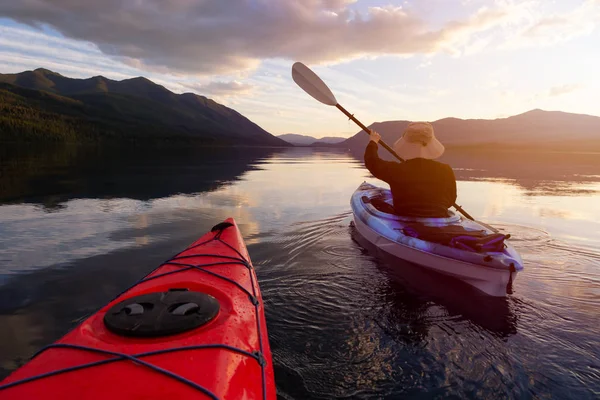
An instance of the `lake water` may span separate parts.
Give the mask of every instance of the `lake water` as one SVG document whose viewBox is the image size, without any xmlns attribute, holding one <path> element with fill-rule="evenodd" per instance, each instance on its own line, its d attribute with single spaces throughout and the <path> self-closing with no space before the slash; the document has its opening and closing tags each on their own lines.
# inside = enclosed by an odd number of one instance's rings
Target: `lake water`
<svg viewBox="0 0 600 400">
<path fill-rule="evenodd" d="M 442 160 L 453 165 L 458 181 L 458 202 L 472 215 L 512 234 L 512 242 L 526 262 L 514 285 L 514 294 L 504 299 L 488 299 L 467 291 L 460 283 L 426 272 L 410 264 L 394 262 L 362 245 L 351 225 L 350 196 L 362 181 L 379 184 L 350 153 L 304 149 L 212 149 L 121 150 L 62 147 L 41 150 L 3 147 L 0 154 L 0 379 L 28 359 L 36 350 L 52 342 L 164 260 L 230 215 L 239 223 L 258 275 L 264 299 L 280 399 L 370 398 L 599 398 L 600 390 L 600 154 L 572 154 L 449 150 Z"/>
</svg>

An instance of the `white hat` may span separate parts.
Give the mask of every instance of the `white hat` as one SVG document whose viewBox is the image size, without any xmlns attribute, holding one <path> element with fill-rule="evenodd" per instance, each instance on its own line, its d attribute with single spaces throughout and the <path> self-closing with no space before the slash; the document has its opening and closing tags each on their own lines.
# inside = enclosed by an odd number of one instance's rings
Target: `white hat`
<svg viewBox="0 0 600 400">
<path fill-rule="evenodd" d="M 435 159 L 441 156 L 445 150 L 444 146 L 438 141 L 434 134 L 434 130 L 431 124 L 427 122 L 412 122 L 407 127 L 401 137 L 394 143 L 393 148 L 396 153 L 402 158 L 407 159 L 420 158 Z"/>
</svg>

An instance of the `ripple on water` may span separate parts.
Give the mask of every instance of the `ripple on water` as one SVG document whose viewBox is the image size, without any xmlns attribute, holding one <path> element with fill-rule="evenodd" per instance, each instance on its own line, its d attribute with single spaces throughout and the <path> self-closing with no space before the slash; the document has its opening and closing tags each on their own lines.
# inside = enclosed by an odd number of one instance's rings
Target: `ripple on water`
<svg viewBox="0 0 600 400">
<path fill-rule="evenodd" d="M 538 247 L 542 246 L 551 241 L 552 239 L 548 232 L 544 231 L 545 230 L 530 227 L 513 224 L 492 224 L 503 233 L 507 233 L 511 235 L 510 242 L 521 248 Z"/>
<path fill-rule="evenodd" d="M 514 238 L 513 243 L 526 261 L 526 269 L 517 279 L 517 295 L 499 299 L 476 295 L 464 284 L 387 256 L 361 243 L 350 223 L 349 213 L 324 220 L 300 223 L 252 249 L 252 254 L 260 254 L 268 248 L 268 263 L 259 262 L 258 272 L 266 305 L 268 325 L 281 398 L 390 398 L 424 396 L 472 398 L 567 397 L 573 393 L 582 398 L 590 397 L 599 362 L 595 326 L 589 319 L 590 309 L 574 319 L 568 308 L 579 301 L 559 295 L 540 296 L 540 286 L 549 292 L 556 291 L 565 277 L 550 260 L 561 258 L 570 271 L 590 286 L 599 273 L 590 271 L 589 280 L 585 279 L 586 264 L 598 265 L 595 254 L 584 254 L 572 249 L 562 249 L 545 231 L 512 225 L 503 226 Z M 583 327 L 575 323 L 587 320 Z"/>
</svg>

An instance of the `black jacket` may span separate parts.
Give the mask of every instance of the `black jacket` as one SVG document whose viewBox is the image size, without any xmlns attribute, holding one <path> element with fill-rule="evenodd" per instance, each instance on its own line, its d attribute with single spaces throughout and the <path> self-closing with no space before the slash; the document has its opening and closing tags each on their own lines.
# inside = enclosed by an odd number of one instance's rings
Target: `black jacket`
<svg viewBox="0 0 600 400">
<path fill-rule="evenodd" d="M 378 145 L 371 140 L 365 150 L 364 158 L 366 166 L 373 176 L 388 183 L 392 191 L 394 207 L 398 215 L 430 217 L 444 217 L 448 216 L 447 210 L 455 203 L 457 195 L 455 176 L 452 169 L 449 165 L 432 160 L 420 158 L 411 159 L 401 163 L 399 162 L 387 161 L 380 159 L 377 153 Z"/>
</svg>

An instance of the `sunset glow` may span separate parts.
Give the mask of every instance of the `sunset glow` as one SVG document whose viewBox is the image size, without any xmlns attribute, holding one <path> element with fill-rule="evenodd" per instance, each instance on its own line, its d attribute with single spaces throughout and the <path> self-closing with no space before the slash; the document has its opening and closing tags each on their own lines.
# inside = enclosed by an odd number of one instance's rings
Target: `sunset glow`
<svg viewBox="0 0 600 400">
<path fill-rule="evenodd" d="M 303 61 L 324 78 L 342 104 L 367 123 L 389 120 L 434 120 L 450 116 L 462 118 L 494 118 L 510 116 L 536 108 L 600 115 L 599 90 L 600 0 L 568 0 L 557 2 L 495 0 L 412 1 L 316 0 L 298 2 L 270 0 L 255 1 L 209 2 L 169 0 L 134 2 L 88 2 L 84 5 L 53 0 L 33 2 L 5 2 L 0 5 L 0 72 L 9 73 L 43 67 L 71 77 L 102 75 L 115 80 L 142 75 L 176 92 L 192 92 L 205 95 L 233 108 L 275 135 L 290 132 L 317 136 L 352 136 L 358 129 L 335 110 L 318 104 L 299 89 L 291 80 L 290 69 L 293 61 Z"/>
</svg>

